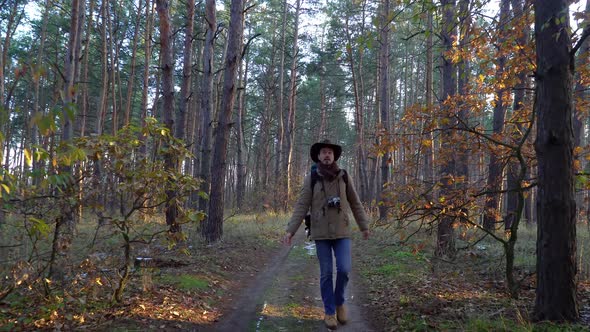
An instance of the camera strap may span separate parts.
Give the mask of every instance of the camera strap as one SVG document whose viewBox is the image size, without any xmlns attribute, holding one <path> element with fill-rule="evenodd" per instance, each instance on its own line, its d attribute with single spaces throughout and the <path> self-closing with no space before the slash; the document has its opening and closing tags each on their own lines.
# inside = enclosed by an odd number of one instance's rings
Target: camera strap
<svg viewBox="0 0 590 332">
<path fill-rule="evenodd" d="M 324 183 L 324 178 L 318 174 L 317 170 L 317 166 L 315 163 L 311 168 L 311 178 L 310 185 L 313 197 L 315 185 L 317 181 L 321 181 L 322 189 L 324 193 L 325 202 L 322 208 L 323 216 L 325 216 L 325 210 L 327 202 L 327 196 Z M 348 184 L 348 175 L 346 170 L 342 169 L 343 174 L 342 179 L 347 187 Z M 338 196 L 341 197 L 340 186 L 338 182 Z M 339 206 L 338 211 L 340 214 L 341 209 Z M 339 177 L 337 177 L 336 180 L 339 181 Z"/>
<path fill-rule="evenodd" d="M 325 202 L 322 208 L 323 216 L 325 216 L 326 205 L 328 204 L 328 197 L 325 188 L 325 183 L 323 177 L 320 178 L 320 179 L 322 187 L 322 191 L 324 194 Z M 338 177 L 334 180 L 336 180 L 336 183 L 338 195 L 337 197 L 341 199 L 340 183 L 340 179 Z M 338 209 L 338 213 L 342 212 L 341 211 L 341 207 L 339 204 Z"/>
</svg>

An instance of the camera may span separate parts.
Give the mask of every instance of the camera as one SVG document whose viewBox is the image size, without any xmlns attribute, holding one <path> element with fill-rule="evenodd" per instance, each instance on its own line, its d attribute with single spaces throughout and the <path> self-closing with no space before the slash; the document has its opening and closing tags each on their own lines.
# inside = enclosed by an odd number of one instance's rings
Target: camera
<svg viewBox="0 0 590 332">
<path fill-rule="evenodd" d="M 336 197 L 331 197 L 327 199 L 327 203 L 328 207 L 336 208 L 340 208 L 341 202 L 340 197 Z"/>
</svg>

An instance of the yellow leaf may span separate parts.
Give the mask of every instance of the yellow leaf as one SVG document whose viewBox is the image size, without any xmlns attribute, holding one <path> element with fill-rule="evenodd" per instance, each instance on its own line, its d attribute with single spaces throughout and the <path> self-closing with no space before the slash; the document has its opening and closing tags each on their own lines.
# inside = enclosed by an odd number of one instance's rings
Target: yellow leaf
<svg viewBox="0 0 590 332">
<path fill-rule="evenodd" d="M 5 184 L 1 184 L 2 186 L 2 187 L 7 194 L 10 194 L 10 188 L 9 186 Z"/>
<path fill-rule="evenodd" d="M 52 163 L 53 167 L 57 167 L 57 165 L 58 163 L 56 158 L 54 158 L 56 157 L 52 158 Z"/>
<path fill-rule="evenodd" d="M 103 285 L 100 278 L 96 278 L 95 280 L 96 284 L 101 285 L 99 286 L 103 286 Z"/>
<path fill-rule="evenodd" d="M 32 166 L 32 156 L 31 151 L 27 148 L 24 149 L 25 160 L 26 164 L 30 167 Z"/>
</svg>

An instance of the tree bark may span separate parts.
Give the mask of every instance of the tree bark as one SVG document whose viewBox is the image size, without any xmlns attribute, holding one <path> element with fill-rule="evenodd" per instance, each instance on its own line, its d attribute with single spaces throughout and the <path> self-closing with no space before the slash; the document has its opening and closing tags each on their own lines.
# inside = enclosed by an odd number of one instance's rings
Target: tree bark
<svg viewBox="0 0 590 332">
<path fill-rule="evenodd" d="M 379 89 L 380 123 L 386 137 L 392 137 L 389 126 L 389 110 L 390 106 L 389 85 L 389 27 L 390 0 L 383 0 L 382 5 L 381 20 L 379 64 L 380 82 Z M 384 187 L 389 180 L 389 162 L 390 154 L 387 149 L 381 157 L 381 178 L 378 184 L 379 202 L 379 217 L 382 221 L 387 219 L 387 205 L 384 201 Z"/>
<path fill-rule="evenodd" d="M 286 139 L 283 151 L 286 157 L 283 169 L 284 174 L 287 176 L 286 199 L 283 208 L 287 210 L 287 205 L 291 200 L 294 172 L 294 150 L 295 126 L 297 87 L 297 69 L 299 48 L 298 44 L 299 32 L 299 18 L 302 0 L 296 0 L 294 23 L 292 59 L 290 73 L 290 84 L 288 104 L 288 112 L 285 121 L 285 139 Z"/>
<path fill-rule="evenodd" d="M 79 0 L 74 0 L 72 4 L 68 45 L 64 63 L 63 115 L 64 121 L 61 138 L 62 142 L 70 142 L 73 138 L 73 123 L 76 100 L 75 77 L 75 68 L 79 60 L 77 47 L 79 47 L 78 39 L 81 34 L 80 28 L 81 26 L 80 21 L 83 17 L 84 13 L 80 10 L 82 5 Z M 63 269 L 64 263 L 68 261 L 69 252 L 72 243 L 75 230 L 75 204 L 66 200 L 61 207 L 61 216 L 57 218 L 53 249 L 57 251 L 51 254 L 56 254 L 62 258 L 52 260 L 49 269 L 49 278 L 61 273 L 56 271 Z M 63 189 L 68 195 L 74 196 L 74 184 L 71 179 Z M 69 165 L 60 165 L 60 174 L 72 175 L 72 167 Z M 61 253 L 66 255 L 58 255 Z"/>
<path fill-rule="evenodd" d="M 538 118 L 535 145 L 538 160 L 537 239 L 537 283 L 534 313 L 536 319 L 554 321 L 576 321 L 579 317 L 578 305 L 576 295 L 576 229 L 573 163 L 573 130 L 572 125 L 573 93 L 572 89 L 574 69 L 571 40 L 569 34 L 568 0 L 536 0 L 534 4 L 535 14 L 535 36 L 537 56 L 536 89 L 535 111 Z"/>
<path fill-rule="evenodd" d="M 364 117 L 364 89 L 362 79 L 363 57 L 363 49 L 359 49 L 359 56 L 358 65 L 355 65 L 355 60 L 353 52 L 353 42 L 351 32 L 349 25 L 349 17 L 345 17 L 345 36 L 347 40 L 346 50 L 352 77 L 352 84 L 355 106 L 355 116 L 354 121 L 356 136 L 356 141 L 358 169 L 358 174 L 361 200 L 366 201 L 368 194 L 368 182 L 366 156 L 365 150 Z M 365 7 L 363 3 L 363 20 Z"/>
<path fill-rule="evenodd" d="M 195 1 L 186 1 L 186 7 L 187 13 L 186 19 L 183 61 L 183 68 L 182 72 L 183 78 L 181 84 L 179 107 L 178 117 L 176 123 L 176 137 L 182 140 L 185 140 L 186 127 L 187 123 L 187 114 L 190 114 L 190 102 L 192 94 L 191 88 L 192 72 L 193 31 L 195 10 Z"/>
<path fill-rule="evenodd" d="M 573 117 L 574 143 L 574 148 L 579 147 L 583 145 L 583 126 L 584 114 L 582 113 L 583 103 L 587 95 L 586 90 L 586 85 L 581 79 L 580 75 L 576 75 L 576 81 L 574 105 L 575 105 Z M 586 38 L 580 48 L 576 57 L 576 68 L 587 67 L 589 63 L 590 49 L 590 42 Z M 587 16 L 590 14 L 590 1 L 587 1 L 585 8 L 585 18 L 582 25 L 586 29 L 590 29 L 587 24 L 590 24 L 590 17 Z"/>
<path fill-rule="evenodd" d="M 136 66 L 137 54 L 137 48 L 139 37 L 139 29 L 142 15 L 140 15 L 143 1 L 139 1 L 138 8 L 136 15 L 136 19 L 134 29 L 133 39 L 132 46 L 132 53 L 131 57 L 130 72 L 127 84 L 126 100 L 125 111 L 125 115 L 124 124 L 129 125 L 131 121 L 131 113 L 133 101 Z M 147 0 L 145 5 L 148 5 L 149 0 Z"/>
<path fill-rule="evenodd" d="M 245 54 L 244 66 L 240 66 L 240 72 L 241 92 L 239 92 L 238 107 L 236 121 L 237 152 L 236 159 L 237 168 L 236 191 L 236 205 L 238 210 L 242 210 L 244 206 L 244 198 L 246 190 L 246 179 L 247 171 L 245 158 L 244 128 L 244 121 L 246 110 L 246 93 L 248 78 L 249 60 L 248 53 Z"/>
<path fill-rule="evenodd" d="M 215 242 L 221 239 L 223 232 L 224 188 L 225 176 L 227 164 L 227 148 L 231 126 L 231 116 L 235 100 L 236 83 L 237 69 L 241 59 L 243 28 L 244 0 L 231 0 L 231 9 L 227 52 L 224 72 L 223 95 L 218 120 L 218 124 L 215 129 L 215 139 L 211 169 L 211 193 L 209 203 L 209 215 L 203 226 L 203 236 L 209 242 Z"/>
<path fill-rule="evenodd" d="M 5 93 L 5 79 L 6 81 L 5 73 L 8 60 L 8 55 L 12 38 L 19 24 L 20 19 L 23 15 L 17 15 L 19 5 L 18 1 L 14 1 L 10 10 L 10 14 L 6 28 L 4 40 L 0 46 L 0 107 L 3 107 L 8 114 L 4 119 L 0 119 L 0 130 L 3 132 L 4 140 L 0 140 L 0 166 L 2 163 L 2 152 L 4 148 L 3 142 L 5 145 L 6 151 L 4 156 L 5 158 L 4 167 L 8 170 L 11 151 L 10 147 L 11 137 L 11 117 L 10 113 L 9 100 L 7 100 Z M 7 120 L 5 124 L 3 120 Z"/>
<path fill-rule="evenodd" d="M 286 42 L 286 36 L 288 9 L 288 4 L 287 0 L 283 0 L 282 18 L 281 39 L 281 46 L 279 70 L 279 88 L 277 105 L 278 123 L 277 127 L 278 135 L 278 140 L 276 144 L 276 157 L 274 171 L 275 180 L 278 186 L 278 193 L 275 197 L 274 202 L 274 207 L 277 211 L 281 201 L 284 209 L 287 200 L 288 184 L 287 164 L 288 160 L 286 144 L 287 126 L 287 122 L 288 116 L 285 112 L 284 103 L 284 92 L 285 86 L 284 82 L 285 64 Z M 271 66 L 268 71 L 274 70 L 274 56 L 271 61 Z M 274 55 L 275 43 L 275 34 L 273 34 L 273 41 L 272 45 Z"/>
<path fill-rule="evenodd" d="M 497 228 L 497 223 L 501 221 L 501 212 L 499 207 L 500 201 L 500 192 L 502 184 L 502 162 L 500 156 L 495 152 L 491 150 L 487 183 L 487 191 L 483 224 L 485 229 L 492 231 Z M 506 61 L 506 57 L 501 49 L 498 49 L 499 56 L 496 65 L 496 81 L 501 87 L 496 90 L 496 94 L 494 100 L 495 104 L 493 114 L 493 134 L 500 135 L 504 132 L 504 123 L 507 106 L 504 101 L 507 90 L 503 78 Z M 500 6 L 500 17 L 498 29 L 500 36 L 497 43 L 501 46 L 506 38 L 508 19 L 510 4 L 509 0 L 502 0 Z"/>
<path fill-rule="evenodd" d="M 426 104 L 426 113 L 431 117 L 428 117 L 423 125 L 423 139 L 424 153 L 423 176 L 428 192 L 434 184 L 434 141 L 432 133 L 432 127 L 433 101 L 434 97 L 433 88 L 433 72 L 434 68 L 433 63 L 433 46 L 434 48 L 433 37 L 434 33 L 433 26 L 433 13 L 434 9 L 428 9 L 427 27 L 426 54 L 425 82 Z M 433 196 L 432 195 L 428 195 L 429 199 Z M 432 6 L 434 4 L 428 3 Z"/>
<path fill-rule="evenodd" d="M 164 124 L 169 129 L 171 137 L 176 137 L 174 125 L 174 114 L 175 110 L 174 101 L 174 81 L 173 77 L 174 63 L 172 45 L 172 32 L 169 9 L 169 4 L 168 0 L 156 0 L 156 9 L 158 13 L 160 24 L 160 43 L 162 79 L 163 111 Z M 167 199 L 165 215 L 167 224 L 171 233 L 176 233 L 181 231 L 181 225 L 177 222 L 178 212 L 178 206 L 176 200 L 177 192 L 168 189 L 166 192 Z M 173 171 L 178 169 L 178 159 L 170 150 L 165 157 L 165 166 L 167 170 Z M 174 181 L 171 177 L 169 180 Z"/>
<path fill-rule="evenodd" d="M 580 158 L 580 153 L 575 151 L 580 151 L 584 144 L 584 121 L 586 117 L 584 108 L 587 107 L 587 92 L 588 84 L 584 82 L 584 78 L 579 73 L 583 71 L 587 72 L 589 64 L 590 50 L 590 42 L 586 38 L 580 48 L 576 57 L 576 66 L 577 70 L 575 79 L 576 83 L 575 87 L 574 98 L 573 128 L 574 138 L 574 156 L 577 167 L 576 171 L 582 171 L 587 169 L 587 163 L 584 158 Z M 586 200 L 586 210 L 590 212 L 590 201 L 588 198 L 588 190 L 577 190 L 576 197 L 577 206 L 579 206 L 579 210 L 584 209 L 584 203 Z M 586 1 L 585 18 L 581 26 L 585 27 L 584 31 L 590 28 L 590 1 Z M 590 219 L 590 214 L 585 217 Z"/>
<path fill-rule="evenodd" d="M 215 0 L 207 0 L 205 9 L 206 33 L 205 41 L 203 51 L 203 65 L 201 110 L 202 114 L 201 133 L 202 133 L 201 148 L 201 178 L 202 182 L 201 189 L 202 192 L 209 193 L 210 183 L 211 144 L 211 129 L 212 105 L 213 61 L 215 38 L 217 25 L 216 20 L 216 5 Z M 207 212 L 208 201 L 203 197 L 199 197 L 199 210 Z"/>
<path fill-rule="evenodd" d="M 144 64 L 141 103 L 141 122 L 142 126 L 145 125 L 145 120 L 147 116 L 148 103 L 149 85 L 149 77 L 150 73 L 149 69 L 151 64 L 151 54 L 152 50 L 151 43 L 152 32 L 153 18 L 153 9 L 152 0 L 146 0 L 145 16 L 146 24 L 145 22 L 144 42 L 145 46 L 144 51 L 145 55 Z"/>
<path fill-rule="evenodd" d="M 506 196 L 506 215 L 504 219 L 504 230 L 510 229 L 514 220 L 522 218 L 518 215 L 519 193 L 513 191 L 519 187 L 518 178 L 519 166 L 514 157 L 509 162 L 507 173 L 507 190 L 509 191 Z M 525 118 L 521 114 L 524 110 L 524 105 L 525 89 L 528 85 L 528 79 L 526 71 L 521 71 L 517 76 L 517 82 L 514 87 L 513 111 L 513 117 L 520 119 Z M 512 0 L 512 5 L 514 16 L 514 22 L 521 21 L 528 19 L 524 15 L 523 4 L 523 0 Z M 530 30 L 528 28 L 528 24 L 518 25 L 525 27 L 517 33 L 520 34 L 517 39 L 518 46 L 524 47 L 529 39 Z M 513 125 L 512 131 L 515 136 L 520 135 L 524 129 L 522 125 Z M 518 58 L 523 55 L 516 54 Z M 526 171 L 530 174 L 530 169 Z"/>
<path fill-rule="evenodd" d="M 470 151 L 467 134 L 463 132 L 458 134 L 463 138 L 460 144 L 457 152 L 456 169 L 456 174 L 458 181 L 458 186 L 463 192 L 462 198 L 466 196 L 466 192 L 469 185 L 469 161 Z M 459 0 L 460 30 L 460 46 L 464 54 L 469 54 L 470 47 L 471 14 L 469 8 L 470 0 Z M 471 77 L 470 68 L 470 62 L 469 55 L 464 55 L 458 65 L 458 93 L 464 97 L 469 96 L 469 78 Z M 462 102 L 458 113 L 459 125 L 460 129 L 467 130 L 469 123 L 469 116 L 472 112 L 468 107 L 468 102 Z M 462 209 L 465 215 L 468 215 L 469 209 Z"/>
<path fill-rule="evenodd" d="M 102 135 L 104 130 L 104 124 L 106 117 L 107 107 L 107 101 L 109 93 L 108 86 L 109 83 L 108 78 L 108 58 L 107 35 L 107 9 L 108 1 L 102 1 L 100 10 L 101 22 L 102 24 L 100 28 L 101 39 L 101 87 L 99 100 L 99 104 L 97 110 L 96 131 L 97 135 Z"/>
<path fill-rule="evenodd" d="M 49 0 L 46 0 L 43 10 L 43 14 L 39 49 L 37 55 L 37 69 L 35 70 L 41 71 L 45 48 L 45 41 L 47 33 L 47 29 L 49 14 L 48 16 L 49 8 Z M 42 75 L 38 75 L 38 79 L 34 80 L 34 104 L 31 115 L 31 118 L 35 118 L 40 111 L 40 88 L 42 80 Z M 32 122 L 31 135 L 31 146 L 36 146 L 39 142 L 39 129 L 35 122 Z M 33 157 L 33 171 L 43 168 L 43 162 Z M 40 177 L 35 177 L 34 181 L 36 186 L 40 185 L 42 178 Z M 1 156 L 0 158 L 0 164 L 1 162 Z"/>
<path fill-rule="evenodd" d="M 452 129 L 455 123 L 452 106 L 444 104 L 449 99 L 455 96 L 457 89 L 457 73 L 456 68 L 451 59 L 447 55 L 443 55 L 442 74 L 442 98 L 443 124 L 447 123 L 443 126 L 441 151 L 446 155 L 439 174 L 441 185 L 439 201 L 447 203 L 452 199 L 454 186 L 455 160 L 455 156 L 451 153 Z M 452 213 L 442 213 L 437 229 L 437 242 L 435 253 L 436 257 L 454 257 L 456 252 L 455 243 L 455 236 L 453 227 L 454 217 Z M 452 43 L 456 36 L 455 0 L 441 0 L 443 25 L 441 34 L 444 52 L 449 52 L 453 47 Z"/>
<path fill-rule="evenodd" d="M 17 21 L 18 1 L 14 1 L 11 8 L 9 17 L 8 22 L 6 26 L 5 36 L 2 45 L 0 45 L 0 106 L 5 106 L 5 74 L 8 58 L 8 54 L 12 38 L 17 26 L 18 26 Z"/>
<path fill-rule="evenodd" d="M 115 12 L 115 8 L 110 9 L 109 5 L 115 7 L 114 3 L 107 3 L 106 10 L 107 14 L 106 19 L 109 37 L 107 47 L 108 47 L 109 61 L 108 68 L 109 66 L 108 74 L 111 102 L 111 131 L 112 135 L 116 135 L 118 128 L 118 118 L 117 91 L 116 73 L 118 70 L 118 61 L 116 53 L 116 41 L 117 37 L 113 29 L 113 27 L 111 11 Z"/>
</svg>

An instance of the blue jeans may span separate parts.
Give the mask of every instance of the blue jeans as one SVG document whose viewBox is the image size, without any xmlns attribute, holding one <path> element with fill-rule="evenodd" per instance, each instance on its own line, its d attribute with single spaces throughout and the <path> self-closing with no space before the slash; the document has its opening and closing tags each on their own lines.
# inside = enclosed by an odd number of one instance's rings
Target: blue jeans
<svg viewBox="0 0 590 332">
<path fill-rule="evenodd" d="M 321 294 L 324 305 L 325 314 L 330 315 L 334 315 L 336 311 L 336 306 L 341 306 L 345 301 L 345 290 L 348 282 L 352 264 L 351 253 L 351 240 L 347 238 L 331 240 L 316 240 L 316 251 L 320 266 L 320 282 Z M 335 288 L 333 285 L 333 253 L 336 259 L 336 281 Z"/>
</svg>

